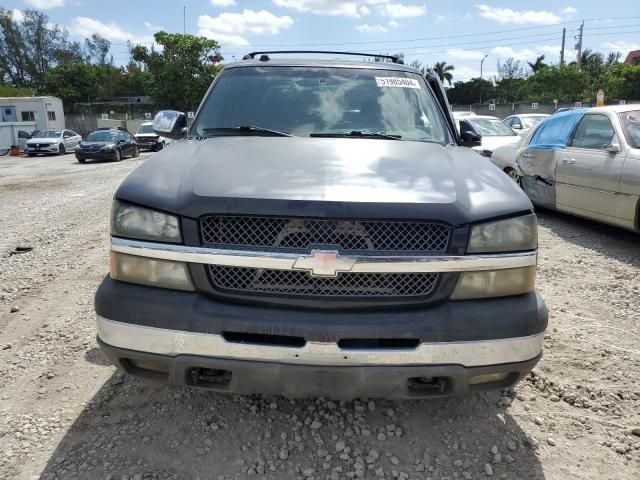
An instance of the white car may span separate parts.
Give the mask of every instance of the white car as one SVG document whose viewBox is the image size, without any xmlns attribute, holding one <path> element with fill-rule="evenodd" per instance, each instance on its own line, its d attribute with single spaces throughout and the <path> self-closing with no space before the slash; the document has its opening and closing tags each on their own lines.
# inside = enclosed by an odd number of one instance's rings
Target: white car
<svg viewBox="0 0 640 480">
<path fill-rule="evenodd" d="M 153 151 L 158 151 L 162 149 L 172 141 L 156 134 L 153 129 L 153 121 L 141 123 L 135 134 L 135 138 L 140 149 L 147 149 Z"/>
<path fill-rule="evenodd" d="M 514 130 L 521 136 L 525 135 L 536 125 L 541 121 L 550 116 L 547 114 L 519 114 L 517 115 L 512 115 L 504 119 L 504 122 Z"/>
<path fill-rule="evenodd" d="M 459 125 L 460 133 L 471 132 L 481 136 L 481 146 L 471 147 L 482 155 L 490 158 L 494 150 L 499 147 L 505 145 L 518 143 L 522 138 L 500 119 L 496 117 L 491 116 L 471 115 L 457 118 Z"/>
<path fill-rule="evenodd" d="M 35 132 L 30 139 L 26 141 L 25 152 L 28 156 L 33 156 L 37 154 L 58 154 L 63 155 L 67 152 L 72 152 L 75 147 L 82 141 L 82 137 L 74 131 L 66 130 L 40 130 Z"/>
</svg>

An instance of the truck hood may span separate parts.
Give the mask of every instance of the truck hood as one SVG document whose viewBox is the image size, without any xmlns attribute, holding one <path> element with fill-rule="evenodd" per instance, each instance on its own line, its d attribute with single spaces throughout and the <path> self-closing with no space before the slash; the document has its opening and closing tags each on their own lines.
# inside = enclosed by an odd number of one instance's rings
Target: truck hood
<svg viewBox="0 0 640 480">
<path fill-rule="evenodd" d="M 525 194 L 503 173 L 488 160 L 465 148 L 420 142 L 370 139 L 318 139 L 299 137 L 247 137 L 219 137 L 200 140 L 182 140 L 148 159 L 123 182 L 115 195 L 119 199 L 192 218 L 211 213 L 332 217 L 339 218 L 423 218 L 461 224 L 531 210 L 532 206 Z"/>
</svg>

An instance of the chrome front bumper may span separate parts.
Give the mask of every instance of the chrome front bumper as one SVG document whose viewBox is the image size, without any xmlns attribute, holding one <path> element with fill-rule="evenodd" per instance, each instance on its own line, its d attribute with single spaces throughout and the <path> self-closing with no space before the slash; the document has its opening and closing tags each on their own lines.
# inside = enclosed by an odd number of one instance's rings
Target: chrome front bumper
<svg viewBox="0 0 640 480">
<path fill-rule="evenodd" d="M 290 347 L 259 345 L 229 342 L 222 335 L 188 332 L 136 325 L 114 321 L 97 316 L 98 339 L 112 347 L 173 357 L 187 355 L 289 364 L 335 366 L 395 366 L 456 364 L 466 367 L 473 367 L 521 362 L 530 360 L 540 355 L 543 345 L 544 333 L 523 337 L 489 340 L 421 343 L 416 348 L 402 349 L 342 349 L 334 342 L 329 343 L 307 341 L 303 347 Z"/>
</svg>

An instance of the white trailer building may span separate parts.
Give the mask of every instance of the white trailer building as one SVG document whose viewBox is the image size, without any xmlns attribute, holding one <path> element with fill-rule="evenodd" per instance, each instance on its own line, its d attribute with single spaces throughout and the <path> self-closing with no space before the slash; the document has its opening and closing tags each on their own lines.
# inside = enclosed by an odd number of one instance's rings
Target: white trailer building
<svg viewBox="0 0 640 480">
<path fill-rule="evenodd" d="M 65 121 L 62 101 L 58 98 L 54 97 L 0 97 L 0 122 L 4 123 L 9 122 L 35 122 L 37 130 L 45 130 L 52 129 L 59 130 L 65 128 Z"/>
</svg>

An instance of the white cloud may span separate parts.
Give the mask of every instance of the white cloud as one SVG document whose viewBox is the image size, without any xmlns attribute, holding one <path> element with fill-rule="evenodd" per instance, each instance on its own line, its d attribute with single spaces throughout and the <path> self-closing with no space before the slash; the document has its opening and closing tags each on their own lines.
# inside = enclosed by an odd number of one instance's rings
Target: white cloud
<svg viewBox="0 0 640 480">
<path fill-rule="evenodd" d="M 384 14 L 392 18 L 405 18 L 422 16 L 426 14 L 427 10 L 425 5 L 406 5 L 398 3 L 389 3 L 381 6 L 381 9 Z"/>
<path fill-rule="evenodd" d="M 125 31 L 117 24 L 113 22 L 106 24 L 98 20 L 87 17 L 74 17 L 71 21 L 68 27 L 69 32 L 74 36 L 82 38 L 90 37 L 94 32 L 113 42 L 124 42 L 129 41 L 133 43 L 150 43 L 154 39 L 149 35 L 143 35 L 135 34 Z"/>
<path fill-rule="evenodd" d="M 153 25 L 153 24 L 147 21 L 146 20 L 143 24 L 145 28 L 149 31 L 154 33 L 156 32 L 165 30 L 165 27 L 157 25 Z"/>
<path fill-rule="evenodd" d="M 518 50 L 510 47 L 499 47 L 493 48 L 491 52 L 492 56 L 503 59 L 506 58 L 514 58 L 515 60 L 528 61 L 532 61 L 539 56 L 544 54 L 544 55 L 549 56 L 554 54 L 559 56 L 559 47 L 551 45 L 538 45 L 531 48 L 526 48 Z"/>
<path fill-rule="evenodd" d="M 37 9 L 43 10 L 56 8 L 64 6 L 66 0 L 25 0 L 27 4 Z"/>
<path fill-rule="evenodd" d="M 14 9 L 10 12 L 12 12 L 12 17 L 14 21 L 18 22 L 22 22 L 24 19 L 24 14 L 21 10 L 17 9 Z"/>
<path fill-rule="evenodd" d="M 452 73 L 454 82 L 457 81 L 466 81 L 472 78 L 480 78 L 480 72 L 479 68 L 474 68 L 466 66 L 456 66 L 455 70 Z M 487 70 L 486 62 L 482 74 L 483 80 L 488 80 L 492 77 L 497 76 L 497 71 Z"/>
<path fill-rule="evenodd" d="M 640 50 L 640 43 L 636 43 L 619 40 L 620 41 L 613 41 L 605 42 L 603 45 L 604 48 L 622 52 L 623 54 L 623 60 L 625 55 L 631 51 L 636 50 Z"/>
<path fill-rule="evenodd" d="M 379 24 L 373 25 L 365 24 L 361 24 L 363 25 L 356 25 L 354 28 L 362 33 L 383 33 L 388 32 L 388 28 L 384 26 Z"/>
<path fill-rule="evenodd" d="M 370 6 L 376 6 L 384 4 L 388 4 L 391 0 L 272 0 L 274 4 L 280 7 L 289 8 L 304 13 L 309 12 L 317 15 L 338 16 L 345 16 L 358 18 L 372 14 Z"/>
<path fill-rule="evenodd" d="M 460 48 L 447 49 L 447 55 L 453 59 L 466 60 L 480 60 L 484 57 L 485 53 L 479 51 L 459 49 Z"/>
<path fill-rule="evenodd" d="M 542 10 L 538 11 L 529 10 L 525 11 L 518 11 L 507 8 L 491 7 L 487 5 L 475 5 L 480 11 L 480 16 L 487 19 L 495 21 L 502 24 L 529 24 L 546 25 L 558 23 L 562 20 L 562 17 L 551 12 Z"/>
<path fill-rule="evenodd" d="M 570 6 L 565 8 L 560 12 L 564 15 L 567 16 L 572 16 L 576 14 L 577 14 L 578 10 L 575 8 Z"/>
<path fill-rule="evenodd" d="M 236 5 L 236 1 L 234 0 L 210 0 L 211 5 L 215 6 L 216 7 L 231 7 Z"/>
<path fill-rule="evenodd" d="M 228 45 L 235 45 L 242 46 L 250 44 L 246 36 L 261 35 L 276 35 L 283 29 L 290 28 L 293 23 L 293 19 L 288 16 L 277 16 L 265 10 L 257 11 L 246 9 L 241 13 L 223 13 L 216 17 L 212 17 L 207 15 L 201 15 L 198 19 L 199 34 L 211 38 Z"/>
<path fill-rule="evenodd" d="M 400 25 L 396 20 L 392 19 L 388 22 L 388 26 L 394 28 L 399 27 Z"/>
</svg>

